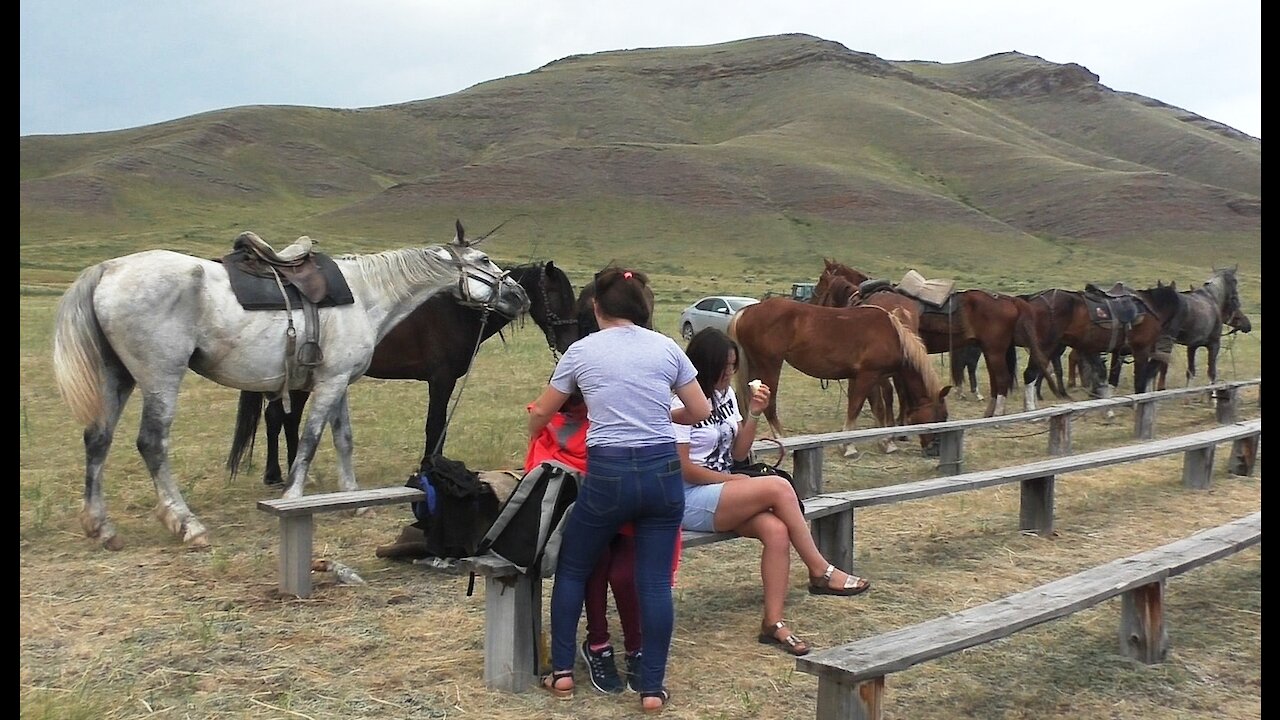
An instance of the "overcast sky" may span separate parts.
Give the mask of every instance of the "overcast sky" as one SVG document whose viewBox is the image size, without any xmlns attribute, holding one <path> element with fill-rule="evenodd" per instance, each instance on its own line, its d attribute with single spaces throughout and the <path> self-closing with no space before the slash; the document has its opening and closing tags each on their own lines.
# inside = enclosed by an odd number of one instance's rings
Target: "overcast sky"
<svg viewBox="0 0 1280 720">
<path fill-rule="evenodd" d="M 20 135 L 80 133 L 130 128 L 242 105 L 272 104 L 346 108 L 377 106 L 446 95 L 488 80 L 527 72 L 567 55 L 634 48 L 704 45 L 766 35 L 803 32 L 890 60 L 966 61 L 999 52 L 1016 51 L 1059 63 L 1075 62 L 1090 69 L 1109 88 L 1143 94 L 1261 137 L 1260 0 L 860 0 L 711 0 L 448 0 L 20 0 Z"/>
</svg>

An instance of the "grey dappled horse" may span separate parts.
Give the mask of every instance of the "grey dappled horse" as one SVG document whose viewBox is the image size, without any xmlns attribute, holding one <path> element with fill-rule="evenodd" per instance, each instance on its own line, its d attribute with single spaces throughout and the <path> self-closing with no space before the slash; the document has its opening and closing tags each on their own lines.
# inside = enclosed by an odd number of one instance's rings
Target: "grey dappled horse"
<svg viewBox="0 0 1280 720">
<path fill-rule="evenodd" d="M 278 394 L 286 377 L 286 334 L 289 310 L 246 311 L 236 299 L 222 263 L 164 250 L 151 250 L 104 261 L 83 271 L 61 299 L 57 308 L 53 355 L 55 381 L 77 420 L 85 425 L 86 471 L 81 522 L 87 536 L 99 539 L 109 550 L 124 547 L 106 511 L 102 487 L 103 468 L 122 410 L 135 387 L 142 391 L 143 405 L 137 444 L 157 490 L 159 521 L 190 547 L 208 546 L 207 530 L 188 507 L 170 470 L 168 451 L 180 386 L 188 368 L 222 386 Z M 310 372 L 311 403 L 285 497 L 301 497 L 309 466 L 326 423 L 332 426 L 342 490 L 355 489 L 347 387 L 367 370 L 376 343 L 399 321 L 434 293 L 447 292 L 464 299 L 492 304 L 497 311 L 516 316 L 528 306 L 526 293 L 482 252 L 464 241 L 461 223 L 452 243 L 333 258 L 352 291 L 355 303 L 320 309 L 322 359 Z M 301 308 L 293 310 L 293 324 L 300 327 L 305 321 Z"/>
</svg>

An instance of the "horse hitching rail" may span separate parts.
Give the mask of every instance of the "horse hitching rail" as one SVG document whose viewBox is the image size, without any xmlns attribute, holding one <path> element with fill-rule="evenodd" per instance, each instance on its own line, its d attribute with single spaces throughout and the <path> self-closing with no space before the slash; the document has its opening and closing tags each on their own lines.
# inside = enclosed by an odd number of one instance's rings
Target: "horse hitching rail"
<svg viewBox="0 0 1280 720">
<path fill-rule="evenodd" d="M 1052 533 L 1055 474 L 1147 459 L 1180 451 L 1185 452 L 1183 480 L 1187 487 L 1206 488 L 1212 468 L 1215 444 L 1229 440 L 1234 441 L 1229 471 L 1238 475 L 1251 475 L 1261 428 L 1260 419 L 1176 437 L 1073 456 L 1055 458 L 1012 467 L 907 483 L 866 490 L 806 497 L 804 511 L 816 543 L 822 554 L 839 567 L 854 570 L 854 508 L 930 497 L 1014 482 L 1023 482 L 1020 528 L 1044 534 Z M 542 577 L 520 574 L 509 562 L 491 555 L 463 559 L 459 564 L 485 578 L 485 682 L 490 687 L 519 693 L 533 686 L 541 624 Z M 736 534 L 683 531 L 683 546 L 689 548 L 737 538 Z"/>
<path fill-rule="evenodd" d="M 1052 455 L 1067 455 L 1071 453 L 1071 423 L 1074 418 L 1089 412 L 1127 406 L 1134 407 L 1134 436 L 1140 439 L 1153 438 L 1157 402 L 1209 393 L 1215 398 L 1215 417 L 1220 424 L 1236 422 L 1239 390 L 1244 387 L 1261 385 L 1261 377 L 1249 380 L 1223 382 L 1205 386 L 1173 389 L 1060 404 L 1032 411 L 999 416 L 914 425 L 874 428 L 784 437 L 777 440 L 793 457 L 793 476 L 802 497 L 823 493 L 823 449 L 858 441 L 871 441 L 906 435 L 934 434 L 939 436 L 940 449 L 939 470 L 945 474 L 960 474 L 963 466 L 963 437 L 966 430 L 1045 420 L 1049 422 L 1048 452 Z M 778 447 L 774 441 L 759 441 L 752 446 L 753 452 L 766 454 Z"/>
<path fill-rule="evenodd" d="M 949 615 L 797 658 L 797 670 L 818 676 L 817 720 L 879 720 L 882 716 L 887 674 L 993 640 L 1098 604 L 1116 596 L 1123 596 L 1118 636 L 1120 654 L 1147 664 L 1161 663 L 1167 655 L 1168 641 L 1164 605 L 1166 579 L 1261 543 L 1261 511 L 1146 552 L 1119 559 L 1033 589 Z"/>
</svg>

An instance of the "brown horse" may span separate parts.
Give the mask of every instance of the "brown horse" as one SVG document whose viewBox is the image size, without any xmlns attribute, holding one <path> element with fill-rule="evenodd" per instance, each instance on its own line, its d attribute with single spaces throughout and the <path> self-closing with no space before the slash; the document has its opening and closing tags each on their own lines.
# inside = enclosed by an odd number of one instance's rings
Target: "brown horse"
<svg viewBox="0 0 1280 720">
<path fill-rule="evenodd" d="M 1032 364 L 1048 377 L 1051 389 L 1058 398 L 1066 398 L 1067 394 L 1051 373 L 1048 357 L 1038 336 L 1030 306 L 1025 300 L 1008 294 L 973 289 L 954 292 L 944 308 L 938 308 L 912 298 L 919 317 L 919 336 L 929 353 L 951 352 L 966 345 L 975 344 L 981 349 L 988 373 L 990 391 L 984 417 L 1003 413 L 1006 399 L 1013 385 L 1015 347 L 1020 346 L 1029 349 Z M 832 276 L 840 275 L 864 288 L 869 275 L 827 258 L 825 268 L 815 288 L 815 294 L 826 287 Z M 1030 410 L 1034 405 L 1034 392 L 1024 396 L 1024 403 Z M 866 302 L 880 293 L 870 294 Z M 887 282 L 884 288 L 893 288 Z"/>
<path fill-rule="evenodd" d="M 774 391 L 764 413 L 776 438 L 784 434 L 776 409 L 782 364 L 786 362 L 800 372 L 819 379 L 847 379 L 849 403 L 844 430 L 852 429 L 867 397 L 884 378 L 895 376 L 905 420 L 914 424 L 946 421 L 947 413 L 945 398 L 951 386 L 943 387 L 932 368 L 924 345 L 905 323 L 889 311 L 876 307 L 827 308 L 776 296 L 741 309 L 729 322 L 729 335 L 739 344 L 740 354 L 736 383 L 739 396 L 746 397 L 748 380 L 760 379 Z M 928 448 L 935 442 L 931 435 L 920 435 L 921 447 Z"/>
<path fill-rule="evenodd" d="M 1090 303 L 1083 292 L 1060 289 L 1053 289 L 1036 293 L 1029 302 L 1032 307 L 1042 351 L 1064 345 L 1089 356 L 1105 353 L 1132 354 L 1134 359 L 1134 392 L 1144 392 L 1152 374 L 1149 365 L 1163 338 L 1175 335 L 1185 313 L 1183 302 L 1173 285 L 1159 285 L 1155 288 L 1133 291 L 1138 315 L 1127 322 L 1120 318 L 1104 318 L 1099 316 L 1109 314 L 1105 307 Z M 1030 387 L 1044 370 L 1028 365 L 1023 381 Z M 1114 359 L 1111 370 L 1113 387 L 1119 364 Z"/>
<path fill-rule="evenodd" d="M 829 275 L 823 274 L 808 302 L 815 305 L 838 308 L 859 305 L 877 306 L 894 313 L 918 336 L 918 304 L 912 299 L 890 292 L 875 292 L 864 299 L 858 287 L 844 275 Z M 881 427 L 888 427 L 896 422 L 903 424 L 901 418 L 894 417 L 894 404 L 897 391 L 892 377 L 887 377 L 875 386 L 868 396 L 873 416 Z M 893 438 L 887 438 L 880 442 L 882 451 L 886 453 L 896 452 L 897 448 Z M 857 454 L 856 448 L 850 443 L 845 450 L 846 456 L 851 457 Z"/>
</svg>

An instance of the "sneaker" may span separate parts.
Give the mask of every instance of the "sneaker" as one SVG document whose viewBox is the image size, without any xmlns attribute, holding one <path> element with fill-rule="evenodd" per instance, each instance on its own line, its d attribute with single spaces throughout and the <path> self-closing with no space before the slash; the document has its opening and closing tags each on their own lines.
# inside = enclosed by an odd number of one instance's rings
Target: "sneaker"
<svg viewBox="0 0 1280 720">
<path fill-rule="evenodd" d="M 597 652 L 591 650 L 588 641 L 584 640 L 580 647 L 581 654 L 587 666 L 592 684 L 597 690 L 603 693 L 614 694 L 622 693 L 625 688 L 618 674 L 612 646 L 608 646 Z"/>
<path fill-rule="evenodd" d="M 626 684 L 627 689 L 633 692 L 639 692 L 639 684 L 641 652 L 639 651 L 633 654 L 624 654 L 625 667 L 627 679 Z"/>
</svg>

